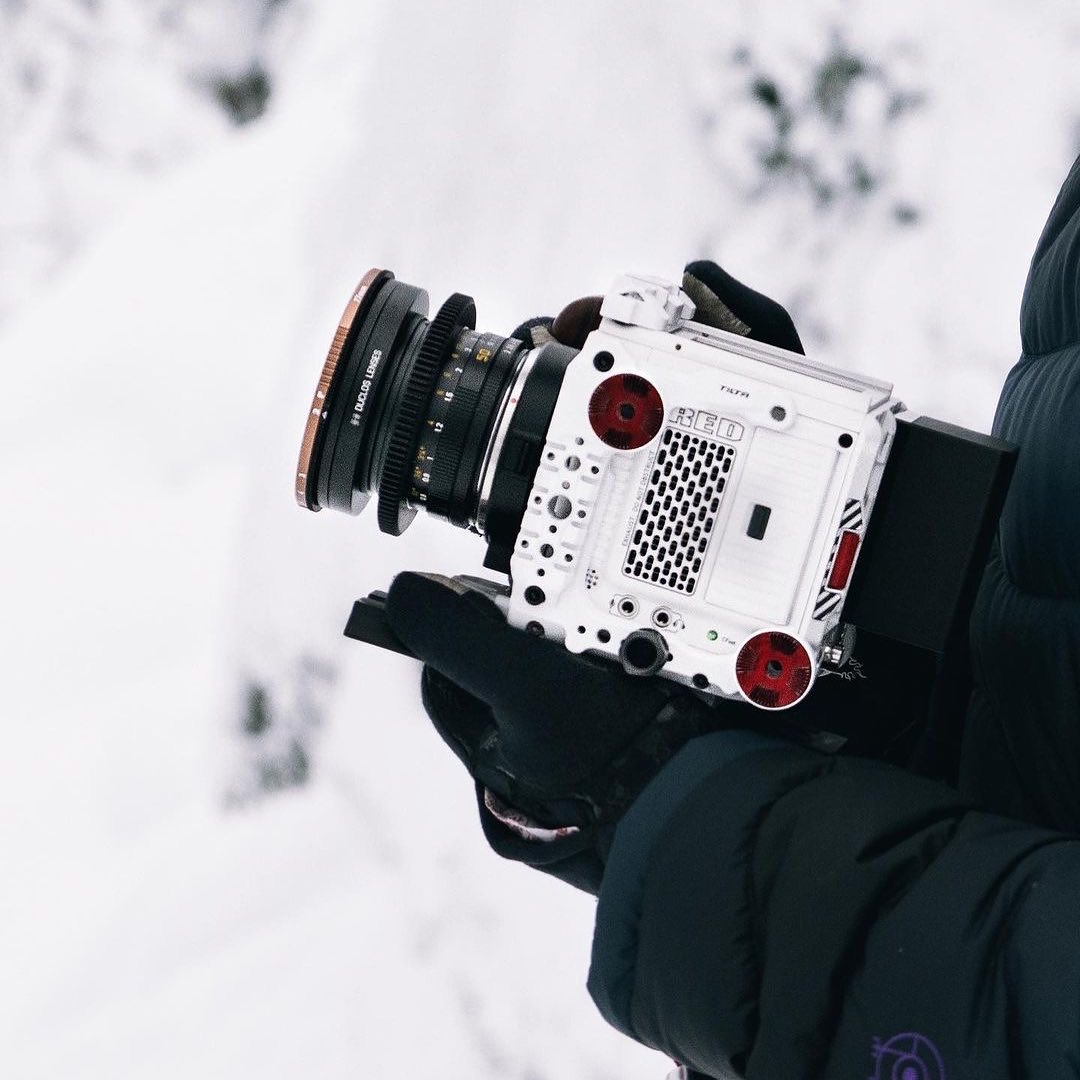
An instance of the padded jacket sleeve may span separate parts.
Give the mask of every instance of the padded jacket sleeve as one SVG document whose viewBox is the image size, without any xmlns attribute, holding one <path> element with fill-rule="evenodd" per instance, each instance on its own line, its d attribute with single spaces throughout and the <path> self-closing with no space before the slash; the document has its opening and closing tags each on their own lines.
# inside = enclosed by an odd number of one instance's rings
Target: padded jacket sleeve
<svg viewBox="0 0 1080 1080">
<path fill-rule="evenodd" d="M 626 1033 L 715 1078 L 855 1080 L 1053 1080 L 1080 1077 L 1080 840 L 1080 716 L 1080 161 L 1065 181 L 1034 254 L 1020 316 L 1023 356 L 1005 381 L 994 432 L 1020 446 L 1018 465 L 970 626 L 975 687 L 964 731 L 959 792 L 894 768 L 856 758 L 832 759 L 745 733 L 726 732 L 695 739 L 653 779 L 618 827 L 601 887 L 589 987 L 603 1014 Z"/>
<path fill-rule="evenodd" d="M 723 732 L 692 740 L 651 783 L 618 826 L 599 897 L 589 989 L 604 1016 L 626 1034 L 711 1077 L 781 1080 L 944 1080 L 1076 1077 L 1080 1060 L 1080 843 L 1054 832 L 970 809 L 947 787 L 871 761 L 831 758 L 746 732 Z"/>
<path fill-rule="evenodd" d="M 999 812 L 1060 829 L 1080 832 L 1080 159 L 1069 174 L 1052 209 L 1032 260 L 1021 311 L 1023 355 L 1005 380 L 994 424 L 994 433 L 1019 445 L 1020 452 L 994 549 L 972 614 L 971 633 L 975 691 L 966 722 L 961 770 L 961 788 L 981 804 Z"/>
</svg>

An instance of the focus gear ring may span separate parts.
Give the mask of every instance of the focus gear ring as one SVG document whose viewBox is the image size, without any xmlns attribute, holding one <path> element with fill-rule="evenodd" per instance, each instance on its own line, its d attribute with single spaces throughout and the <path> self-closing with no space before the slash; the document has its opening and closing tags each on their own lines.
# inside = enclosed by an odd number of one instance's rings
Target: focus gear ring
<svg viewBox="0 0 1080 1080">
<path fill-rule="evenodd" d="M 448 298 L 431 322 L 409 375 L 396 414 L 378 484 L 378 520 L 381 531 L 396 536 L 402 533 L 415 516 L 416 510 L 407 504 L 414 446 L 418 437 L 418 428 L 444 362 L 461 329 L 474 329 L 476 316 L 473 298 L 456 292 Z"/>
</svg>

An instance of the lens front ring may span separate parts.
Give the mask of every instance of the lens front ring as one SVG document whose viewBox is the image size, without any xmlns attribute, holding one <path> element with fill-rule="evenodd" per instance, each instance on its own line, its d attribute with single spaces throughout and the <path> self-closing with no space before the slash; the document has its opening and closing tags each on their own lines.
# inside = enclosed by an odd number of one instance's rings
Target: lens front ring
<svg viewBox="0 0 1080 1080">
<path fill-rule="evenodd" d="M 371 267 L 361 279 L 342 313 L 323 366 L 305 425 L 294 482 L 295 499 L 301 507 L 317 512 L 323 508 L 317 497 L 317 480 L 321 456 L 327 433 L 327 421 L 331 403 L 339 387 L 334 380 L 340 383 L 339 368 L 350 334 L 360 327 L 377 293 L 384 283 L 393 279 L 391 271 Z"/>
<path fill-rule="evenodd" d="M 425 324 L 428 305 L 427 292 L 397 280 L 384 284 L 350 347 L 340 392 L 330 407 L 327 439 L 319 469 L 318 492 L 321 504 L 355 516 L 366 506 L 384 453 L 380 436 L 387 426 L 386 418 L 393 415 L 393 392 L 403 367 L 394 361 L 403 344 L 414 340 Z"/>
</svg>

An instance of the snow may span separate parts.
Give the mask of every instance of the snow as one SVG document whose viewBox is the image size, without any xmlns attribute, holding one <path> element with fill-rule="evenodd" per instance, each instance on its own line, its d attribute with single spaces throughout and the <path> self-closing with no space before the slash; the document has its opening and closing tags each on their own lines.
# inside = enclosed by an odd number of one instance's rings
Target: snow
<svg viewBox="0 0 1080 1080">
<path fill-rule="evenodd" d="M 350 602 L 408 566 L 479 572 L 482 545 L 464 533 L 421 519 L 398 541 L 379 535 L 373 518 L 301 513 L 290 496 L 303 413 L 340 305 L 368 265 L 385 265 L 440 300 L 455 289 L 477 297 L 481 325 L 498 330 L 599 288 L 624 269 L 674 274 L 687 258 L 710 253 L 747 281 L 790 302 L 814 356 L 893 379 L 908 405 L 985 430 L 1002 376 L 1016 356 L 1018 298 L 1033 244 L 1072 155 L 1078 21 L 1066 3 L 840 4 L 586 4 L 289 3 L 266 30 L 256 4 L 200 4 L 178 31 L 165 32 L 137 4 L 46 4 L 0 47 L 0 84 L 11 87 L 25 51 L 55 56 L 53 72 L 85 90 L 84 114 L 45 92 L 20 98 L 6 139 L 0 236 L 31 223 L 64 238 L 60 245 L 7 246 L 1 276 L 0 483 L 8 494 L 0 586 L 5 753 L 0 758 L 0 971 L 0 1068 L 21 1078 L 240 1077 L 646 1078 L 663 1076 L 667 1062 L 604 1027 L 584 990 L 592 900 L 489 854 L 477 826 L 471 785 L 419 710 L 415 664 L 340 639 Z M 748 40 L 757 63 L 791 76 L 826 46 L 835 24 L 927 100 L 891 128 L 872 89 L 855 102 L 855 140 L 885 164 L 879 196 L 822 209 L 790 183 L 754 189 L 752 142 L 768 135 L 730 51 Z M 236 735 L 240 699 L 250 684 L 267 688 L 276 723 L 260 753 L 302 737 L 313 759 L 309 784 L 259 796 L 251 742 Z M 208 102 L 193 71 L 239 70 L 256 55 L 270 66 L 275 90 L 265 118 L 236 130 Z M 83 115 L 109 154 L 80 155 L 68 137 L 72 115 Z M 798 137 L 826 154 L 840 136 L 812 123 Z M 899 228 L 888 210 L 901 197 L 921 209 L 917 224 Z M 71 53 L 73 19 L 86 42 Z"/>
</svg>

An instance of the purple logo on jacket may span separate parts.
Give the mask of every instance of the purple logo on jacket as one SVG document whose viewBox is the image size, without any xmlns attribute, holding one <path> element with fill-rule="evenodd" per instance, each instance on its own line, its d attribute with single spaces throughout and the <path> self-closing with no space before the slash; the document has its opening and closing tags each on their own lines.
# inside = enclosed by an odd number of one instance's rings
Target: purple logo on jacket
<svg viewBox="0 0 1080 1080">
<path fill-rule="evenodd" d="M 877 1071 L 867 1080 L 946 1080 L 945 1068 L 941 1055 L 932 1041 L 919 1033 L 909 1032 L 893 1036 L 884 1042 L 875 1037 L 872 1049 Z"/>
</svg>

